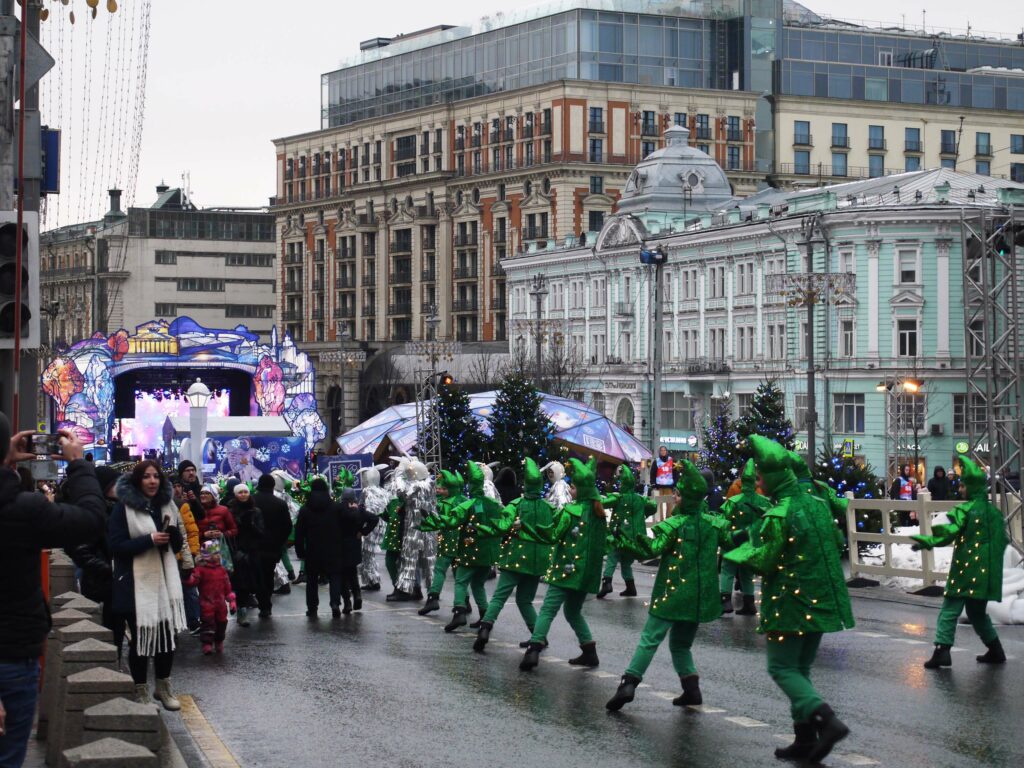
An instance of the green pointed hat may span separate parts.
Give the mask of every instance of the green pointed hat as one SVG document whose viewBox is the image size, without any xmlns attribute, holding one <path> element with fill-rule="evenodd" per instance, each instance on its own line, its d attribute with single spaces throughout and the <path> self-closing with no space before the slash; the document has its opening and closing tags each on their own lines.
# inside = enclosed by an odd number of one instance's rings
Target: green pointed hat
<svg viewBox="0 0 1024 768">
<path fill-rule="evenodd" d="M 528 457 L 524 460 L 523 483 L 524 495 L 539 497 L 543 490 L 544 482 L 544 478 L 536 462 L 532 458 Z"/>
<path fill-rule="evenodd" d="M 485 476 L 482 467 L 476 462 L 472 460 L 467 462 L 466 469 L 466 481 L 468 485 L 471 496 L 479 497 L 484 495 L 484 488 Z"/>
<path fill-rule="evenodd" d="M 792 469 L 788 451 L 780 444 L 770 439 L 754 434 L 747 439 L 757 466 L 760 471 L 767 491 L 771 493 L 788 481 L 797 481 Z"/>
<path fill-rule="evenodd" d="M 618 486 L 620 493 L 634 493 L 636 490 L 636 482 L 634 474 L 627 464 L 621 465 Z"/>
<path fill-rule="evenodd" d="M 756 492 L 757 472 L 755 463 L 753 459 L 748 459 L 744 466 L 741 476 L 741 484 L 743 491 L 748 493 L 752 492 Z"/>
<path fill-rule="evenodd" d="M 691 461 L 685 459 L 681 462 L 678 482 L 675 486 L 684 502 L 698 503 L 704 500 L 708 493 L 707 481 Z"/>
<path fill-rule="evenodd" d="M 967 490 L 967 494 L 968 498 L 983 498 L 988 491 L 988 480 L 984 470 L 973 461 L 966 457 L 961 457 L 961 470 L 960 477 Z"/>
<path fill-rule="evenodd" d="M 596 486 L 596 461 L 592 456 L 586 464 L 570 457 L 569 461 L 568 474 L 577 492 L 576 501 L 591 501 L 599 498 Z"/>
<path fill-rule="evenodd" d="M 451 495 L 462 494 L 465 484 L 465 482 L 461 474 L 442 469 L 437 478 L 437 483 L 447 489 Z"/>
<path fill-rule="evenodd" d="M 811 482 L 812 478 L 808 465 L 796 452 L 789 450 L 787 453 L 789 459 L 790 467 L 799 482 Z"/>
</svg>

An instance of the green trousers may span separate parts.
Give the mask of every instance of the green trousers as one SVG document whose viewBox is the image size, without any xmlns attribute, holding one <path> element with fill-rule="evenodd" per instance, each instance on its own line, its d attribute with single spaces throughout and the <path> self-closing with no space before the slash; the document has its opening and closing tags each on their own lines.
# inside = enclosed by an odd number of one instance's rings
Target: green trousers
<svg viewBox="0 0 1024 768">
<path fill-rule="evenodd" d="M 435 595 L 440 595 L 446 579 L 447 572 L 453 565 L 454 558 L 450 556 L 438 555 L 436 558 L 431 581 L 428 592 Z"/>
<path fill-rule="evenodd" d="M 517 606 L 526 625 L 532 632 L 537 620 L 537 613 L 532 603 L 536 595 L 540 581 L 540 577 L 512 571 L 502 570 L 499 576 L 497 587 L 489 603 L 483 620 L 492 624 L 496 622 L 499 615 L 511 594 L 515 589 Z"/>
<path fill-rule="evenodd" d="M 290 559 L 288 552 L 288 547 L 286 546 L 282 548 L 281 557 L 281 561 L 285 568 L 288 573 L 293 573 L 293 565 Z M 301 568 L 301 561 L 300 566 Z"/>
<path fill-rule="evenodd" d="M 385 561 L 386 569 L 391 580 L 393 587 L 397 589 L 397 581 L 400 569 L 401 553 L 398 551 L 385 551 Z"/>
<path fill-rule="evenodd" d="M 542 643 L 546 641 L 550 626 L 560 610 L 563 610 L 566 620 L 574 631 L 580 644 L 592 642 L 593 638 L 588 625 L 582 614 L 582 606 L 587 596 L 586 592 L 549 585 L 531 638 L 532 642 Z"/>
<path fill-rule="evenodd" d="M 791 634 L 772 634 L 767 635 L 767 669 L 773 680 L 789 698 L 791 705 L 791 715 L 794 722 L 802 723 L 808 721 L 813 713 L 823 702 L 810 680 L 810 671 L 815 659 L 823 634 L 819 633 Z"/>
<path fill-rule="evenodd" d="M 967 616 L 975 631 L 987 646 L 999 638 L 986 611 L 987 601 L 978 599 L 946 597 L 941 608 L 937 622 L 935 643 L 952 646 L 954 642 L 958 619 L 966 606 Z"/>
<path fill-rule="evenodd" d="M 472 591 L 473 599 L 482 615 L 487 609 L 488 600 L 485 588 L 485 584 L 490 572 L 490 566 L 458 566 L 455 570 L 455 594 L 454 605 L 468 607 L 469 603 L 469 595 Z"/>
<path fill-rule="evenodd" d="M 665 636 L 669 635 L 669 647 L 674 668 L 680 677 L 696 674 L 697 670 L 694 663 L 691 649 L 699 624 L 692 622 L 676 622 L 649 615 L 633 657 L 625 673 L 642 679 Z"/>
<path fill-rule="evenodd" d="M 739 578 L 742 594 L 752 596 L 755 594 L 754 589 L 753 572 L 751 569 L 723 559 L 720 575 L 720 592 L 723 594 L 732 594 L 734 582 L 737 577 Z"/>
<path fill-rule="evenodd" d="M 616 566 L 621 564 L 621 573 L 624 580 L 631 581 L 634 579 L 632 564 L 636 561 L 632 555 L 616 550 L 612 550 L 606 558 L 603 574 L 603 578 L 613 578 Z"/>
</svg>

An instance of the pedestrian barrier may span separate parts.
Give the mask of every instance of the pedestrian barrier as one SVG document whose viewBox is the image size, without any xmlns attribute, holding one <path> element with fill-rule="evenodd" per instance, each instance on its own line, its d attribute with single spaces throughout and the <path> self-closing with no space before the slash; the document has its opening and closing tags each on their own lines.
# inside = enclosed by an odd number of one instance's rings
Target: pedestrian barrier
<svg viewBox="0 0 1024 768">
<path fill-rule="evenodd" d="M 38 706 L 38 716 L 36 736 L 37 740 L 46 740 L 48 733 L 49 721 L 52 716 L 57 692 L 57 682 L 60 676 L 60 670 L 57 662 L 60 652 L 59 630 L 76 623 L 90 619 L 89 614 L 73 609 L 61 609 L 51 615 L 52 626 L 46 640 L 44 656 L 50 662 L 43 670 L 42 684 Z M 64 596 L 54 598 L 54 604 Z"/>
<path fill-rule="evenodd" d="M 160 749 L 163 735 L 161 729 L 162 722 L 156 704 L 142 704 L 122 697 L 118 697 L 92 706 L 84 710 L 82 743 L 87 743 L 107 738 L 114 738 L 144 747 L 156 753 Z"/>
<path fill-rule="evenodd" d="M 65 751 L 62 755 L 61 768 L 157 768 L 160 762 L 157 756 L 150 750 L 144 747 L 115 738 L 105 738 Z"/>
</svg>

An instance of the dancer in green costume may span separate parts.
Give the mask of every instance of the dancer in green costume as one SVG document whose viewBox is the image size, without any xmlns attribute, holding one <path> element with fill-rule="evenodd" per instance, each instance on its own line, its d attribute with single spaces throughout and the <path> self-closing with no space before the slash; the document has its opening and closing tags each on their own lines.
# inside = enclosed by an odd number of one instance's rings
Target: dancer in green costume
<svg viewBox="0 0 1024 768">
<path fill-rule="evenodd" d="M 385 565 L 393 586 L 393 592 L 387 596 L 389 600 L 398 599 L 399 591 L 397 586 L 402 544 L 402 531 L 404 516 L 404 509 L 402 499 L 396 496 L 388 504 L 381 518 L 386 521 L 387 526 L 382 543 L 382 548 L 385 553 Z"/>
<path fill-rule="evenodd" d="M 800 487 L 784 447 L 762 436 L 754 435 L 748 440 L 767 492 L 777 501 L 764 515 L 757 542 L 748 542 L 723 556 L 725 560 L 750 567 L 762 575 L 762 598 L 759 631 L 767 634 L 767 659 L 769 675 L 790 699 L 796 739 L 792 746 L 776 749 L 776 757 L 820 762 L 849 731 L 815 690 L 809 675 L 823 634 L 855 626 L 839 555 L 844 541 L 826 505 Z"/>
<path fill-rule="evenodd" d="M 764 514 L 772 505 L 769 499 L 757 492 L 757 474 L 754 462 L 751 458 L 746 463 L 741 476 L 741 493 L 726 500 L 719 513 L 727 522 L 731 531 L 748 530 L 752 534 L 750 538 L 756 540 L 753 535 Z M 739 579 L 744 605 L 737 611 L 737 615 L 756 615 L 753 572 L 750 568 L 737 565 L 729 560 L 723 560 L 720 575 L 720 594 L 723 613 L 733 613 L 732 595 L 735 581 Z"/>
<path fill-rule="evenodd" d="M 467 624 L 466 616 L 469 612 L 469 593 L 472 592 L 482 618 L 486 610 L 488 601 L 484 585 L 492 567 L 498 560 L 501 542 L 501 526 L 504 514 L 501 504 L 485 495 L 484 485 L 485 477 L 482 467 L 477 462 L 469 461 L 466 466 L 469 494 L 469 498 L 446 514 L 439 514 L 435 524 L 440 528 L 451 530 L 456 536 L 455 575 L 455 596 L 452 620 L 443 628 L 449 633 Z"/>
<path fill-rule="evenodd" d="M 599 665 L 595 642 L 581 611 L 587 593 L 596 594 L 600 585 L 602 562 L 606 544 L 607 518 L 596 487 L 596 461 L 592 458 L 585 464 L 575 459 L 569 459 L 573 500 L 554 515 L 552 526 L 538 528 L 523 523 L 523 528 L 532 538 L 554 544 L 551 561 L 544 578 L 548 585 L 546 596 L 525 655 L 520 665 L 520 670 L 530 670 L 538 666 L 540 653 L 544 648 L 552 621 L 564 607 L 565 618 L 573 629 L 582 649 L 581 655 L 570 660 L 569 664 L 595 667 Z"/>
<path fill-rule="evenodd" d="M 513 501 L 505 508 L 501 531 L 508 534 L 502 544 L 498 566 L 501 572 L 498 583 L 478 632 L 478 636 L 473 646 L 474 651 L 483 652 L 495 622 L 514 589 L 516 596 L 516 604 L 525 623 L 532 634 L 537 620 L 537 613 L 532 604 L 537 592 L 541 576 L 545 574 L 550 562 L 551 546 L 534 538 L 524 528 L 544 529 L 550 527 L 553 519 L 554 507 L 543 498 L 544 479 L 535 461 L 528 457 L 524 463 L 523 496 Z M 528 641 L 521 646 L 528 646 Z"/>
<path fill-rule="evenodd" d="M 633 473 L 627 465 L 622 465 L 618 483 L 619 492 L 604 497 L 601 502 L 611 513 L 610 525 L 613 529 L 618 527 L 626 538 L 634 534 L 646 536 L 646 519 L 657 512 L 657 503 L 655 499 L 644 497 L 636 492 L 636 481 Z M 633 552 L 613 547 L 609 548 L 605 563 L 601 587 L 595 597 L 602 599 L 613 591 L 612 584 L 616 565 L 620 565 L 626 589 L 618 594 L 625 597 L 637 596 L 632 566 L 635 559 Z"/>
<path fill-rule="evenodd" d="M 426 615 L 440 609 L 439 599 L 449 567 L 454 570 L 454 562 L 458 548 L 458 538 L 457 531 L 443 528 L 440 523 L 453 510 L 466 501 L 464 490 L 465 482 L 460 473 L 441 470 L 436 482 L 438 516 L 428 518 L 421 522 L 420 529 L 426 531 L 438 531 L 438 551 L 428 592 L 426 604 L 418 611 L 418 615 Z"/>
<path fill-rule="evenodd" d="M 636 690 L 661 643 L 667 635 L 674 668 L 680 679 L 683 694 L 672 701 L 676 705 L 700 705 L 702 701 L 697 670 L 690 650 L 699 625 L 720 618 L 722 607 L 717 588 L 718 553 L 746 540 L 749 534 L 745 527 L 731 532 L 725 518 L 709 514 L 705 499 L 708 491 L 707 482 L 691 461 L 682 460 L 678 483 L 673 490 L 673 516 L 653 527 L 654 539 L 649 538 L 645 530 L 641 532 L 613 529 L 613 536 L 618 546 L 643 558 L 661 557 L 653 592 L 648 619 L 633 657 L 622 678 L 616 694 L 605 706 L 614 712 L 634 699 Z"/>
<path fill-rule="evenodd" d="M 1003 557 L 1008 542 L 1003 515 L 987 498 L 988 484 L 984 471 L 968 458 L 962 458 L 961 485 L 968 501 L 948 512 L 949 524 L 935 525 L 931 536 L 917 535 L 911 537 L 917 542 L 915 549 L 954 545 L 953 558 L 946 585 L 944 601 L 937 622 L 934 654 L 923 666 L 930 669 L 952 666 L 950 650 L 953 645 L 958 618 L 965 609 L 972 626 L 988 648 L 986 653 L 975 658 L 979 663 L 1004 664 L 1006 656 L 986 609 L 987 601 L 1002 601 Z"/>
</svg>

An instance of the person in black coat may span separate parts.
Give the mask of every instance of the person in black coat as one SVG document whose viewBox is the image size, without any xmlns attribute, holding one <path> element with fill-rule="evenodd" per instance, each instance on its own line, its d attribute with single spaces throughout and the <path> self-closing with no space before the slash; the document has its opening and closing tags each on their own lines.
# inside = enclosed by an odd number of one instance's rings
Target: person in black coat
<svg viewBox="0 0 1024 768">
<path fill-rule="evenodd" d="M 257 492 L 252 495 L 253 504 L 261 511 L 264 531 L 259 544 L 258 571 L 256 598 L 258 603 L 260 618 L 269 618 L 272 614 L 271 596 L 274 588 L 274 572 L 292 530 L 292 522 L 287 503 L 274 494 L 275 484 L 274 476 L 263 473 L 257 484 Z"/>
<path fill-rule="evenodd" d="M 953 498 L 951 494 L 951 484 L 944 468 L 938 465 L 933 472 L 933 477 L 927 482 L 927 489 L 931 495 L 932 501 L 945 501 Z"/>
<path fill-rule="evenodd" d="M 238 609 L 237 618 L 238 624 L 243 627 L 250 626 L 246 612 L 254 603 L 254 596 L 259 590 L 259 564 L 265 531 L 262 510 L 256 506 L 248 486 L 239 482 L 233 488 L 234 499 L 229 503 L 228 507 L 236 523 L 238 531 L 233 543 L 232 562 L 233 560 L 232 585 L 235 592 Z"/>
<path fill-rule="evenodd" d="M 92 542 L 73 547 L 65 551 L 81 571 L 80 589 L 83 596 L 102 605 L 102 625 L 114 631 L 115 645 L 120 652 L 123 630 L 115 620 L 112 608 L 113 570 L 112 556 L 108 543 L 106 532 L 106 523 L 117 501 L 116 484 L 122 474 L 107 466 L 98 466 L 96 470 L 96 475 L 106 502 L 106 517 L 102 534 Z M 66 493 L 62 487 L 62 497 Z"/>
<path fill-rule="evenodd" d="M 359 503 L 359 493 L 352 489 L 345 489 L 340 503 L 341 511 L 340 529 L 342 573 L 341 592 L 344 605 L 342 613 L 347 614 L 361 609 L 362 604 L 358 573 L 358 569 L 362 561 L 362 537 L 372 532 L 379 522 L 378 516 L 368 511 Z"/>
<path fill-rule="evenodd" d="M 504 467 L 500 469 L 495 478 L 494 483 L 499 495 L 502 506 L 508 506 L 514 500 L 521 495 L 516 473 L 511 467 Z"/>
<path fill-rule="evenodd" d="M 318 477 L 310 485 L 310 492 L 305 504 L 300 510 L 296 521 L 294 543 L 297 555 L 304 563 L 306 575 L 306 600 L 308 617 L 316 618 L 319 601 L 319 580 L 324 575 L 329 583 L 330 606 L 335 617 L 341 616 L 342 576 L 344 562 L 342 555 L 342 506 L 332 501 L 326 482 Z"/>
</svg>

